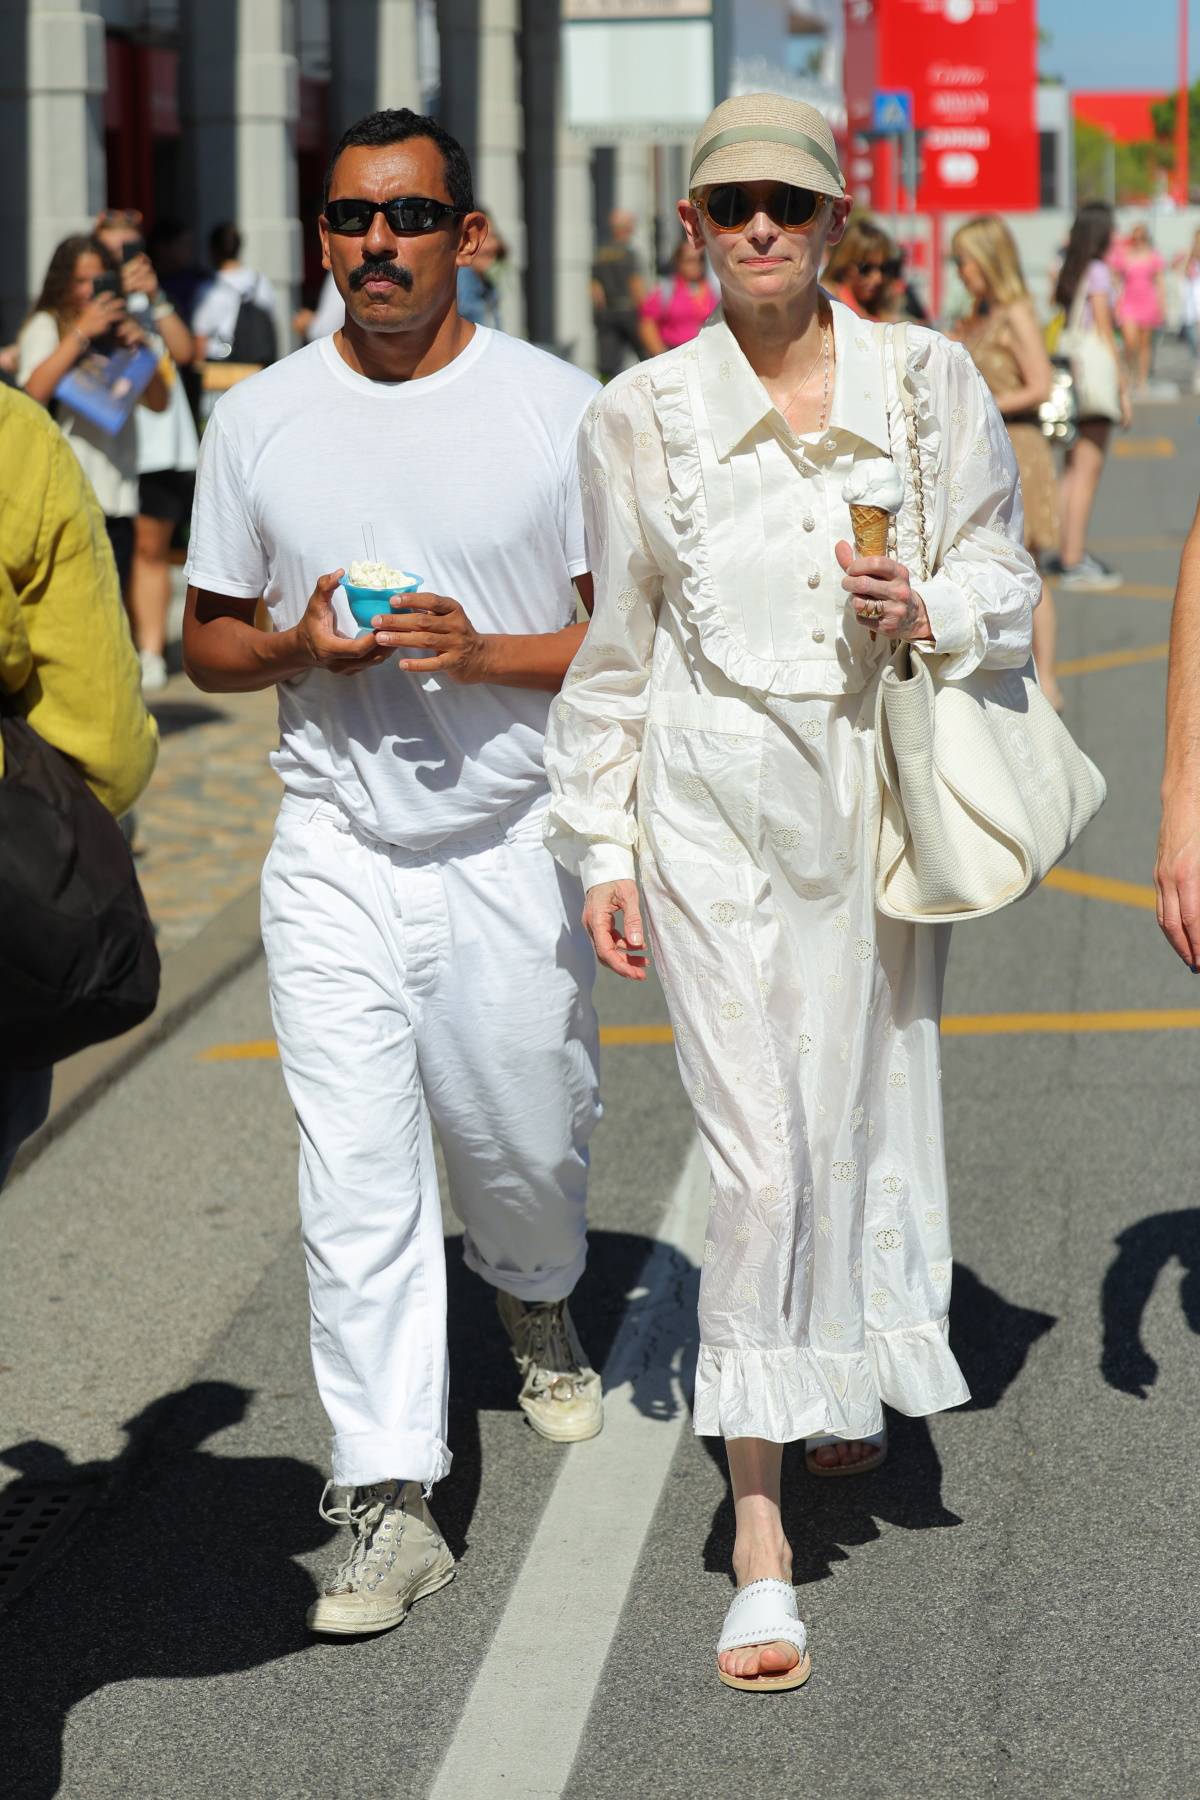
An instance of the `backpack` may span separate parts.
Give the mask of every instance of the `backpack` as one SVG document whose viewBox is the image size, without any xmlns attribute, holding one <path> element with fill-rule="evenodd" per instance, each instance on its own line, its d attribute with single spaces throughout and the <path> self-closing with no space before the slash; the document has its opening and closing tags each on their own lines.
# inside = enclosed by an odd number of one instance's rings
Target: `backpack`
<svg viewBox="0 0 1200 1800">
<path fill-rule="evenodd" d="M 91 1044 L 118 1036 L 149 1016 L 158 1001 L 160 967 L 153 929 L 122 830 L 87 785 L 75 764 L 37 734 L 6 697 L 0 697 L 0 730 L 5 754 L 0 788 L 0 915 L 5 921 L 0 940 L 0 1068 L 32 1070 L 45 1067 Z"/>
<path fill-rule="evenodd" d="M 240 302 L 228 360 L 235 364 L 269 365 L 277 359 L 277 338 L 274 318 L 264 306 L 247 294 Z"/>
</svg>

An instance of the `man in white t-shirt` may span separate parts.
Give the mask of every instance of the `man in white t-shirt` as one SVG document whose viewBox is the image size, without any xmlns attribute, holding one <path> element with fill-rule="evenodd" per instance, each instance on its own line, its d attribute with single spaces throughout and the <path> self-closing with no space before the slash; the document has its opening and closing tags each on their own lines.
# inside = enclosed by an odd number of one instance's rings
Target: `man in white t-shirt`
<svg viewBox="0 0 1200 1800">
<path fill-rule="evenodd" d="M 582 636 L 573 584 L 591 605 L 575 457 L 576 429 L 597 385 L 589 376 L 521 342 L 462 320 L 455 306 L 456 275 L 487 236 L 462 148 L 432 121 L 405 110 L 372 115 L 347 131 L 331 163 L 321 230 L 324 259 L 347 303 L 346 326 L 234 388 L 219 401 L 202 442 L 190 554 L 184 662 L 201 688 L 223 691 L 278 685 L 283 803 L 263 878 L 263 932 L 280 1057 L 301 1130 L 300 1192 L 317 1384 L 334 1430 L 329 1519 L 354 1527 L 354 1547 L 308 1614 L 313 1630 L 352 1633 L 387 1629 L 456 1567 L 424 1501 L 448 1468 L 445 1255 L 430 1125 L 441 1140 L 468 1264 L 492 1285 L 524 1379 L 519 1404 L 540 1434 L 562 1442 L 594 1436 L 602 1426 L 600 1386 L 577 1340 L 566 1303 L 584 1267 L 587 1141 L 600 1112 L 590 946 L 580 924 L 582 895 L 543 849 L 543 739 L 549 707 Z M 377 558 L 422 580 L 360 636 L 338 578 L 363 552 L 364 532 Z M 260 597 L 274 630 L 253 627 Z"/>
</svg>

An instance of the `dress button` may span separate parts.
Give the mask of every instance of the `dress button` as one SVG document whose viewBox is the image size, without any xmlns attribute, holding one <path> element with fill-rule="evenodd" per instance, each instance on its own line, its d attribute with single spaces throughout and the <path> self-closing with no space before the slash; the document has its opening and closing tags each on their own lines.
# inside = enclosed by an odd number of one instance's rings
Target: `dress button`
<svg viewBox="0 0 1200 1800">
<path fill-rule="evenodd" d="M 815 528 L 816 520 L 811 514 L 805 516 L 802 522 L 803 528 L 806 532 L 812 532 Z"/>
<path fill-rule="evenodd" d="M 815 570 L 807 577 L 809 589 L 815 589 L 820 585 L 821 579 L 820 571 Z"/>
<path fill-rule="evenodd" d="M 823 439 L 822 448 L 826 451 L 830 453 L 835 451 L 837 447 L 836 439 L 830 436 Z"/>
<path fill-rule="evenodd" d="M 811 635 L 814 642 L 821 643 L 825 641 L 826 634 L 824 629 L 818 626 L 812 629 Z"/>
</svg>

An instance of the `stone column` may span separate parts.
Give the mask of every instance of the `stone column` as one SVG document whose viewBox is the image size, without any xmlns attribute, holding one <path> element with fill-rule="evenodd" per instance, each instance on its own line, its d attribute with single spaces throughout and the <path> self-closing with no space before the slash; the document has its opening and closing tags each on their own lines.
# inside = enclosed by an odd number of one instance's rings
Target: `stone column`
<svg viewBox="0 0 1200 1800">
<path fill-rule="evenodd" d="M 295 50 L 294 0 L 186 0 L 181 20 L 184 53 L 181 58 L 186 139 L 189 145 L 196 221 L 202 247 L 208 231 L 222 219 L 233 219 L 243 235 L 243 260 L 270 279 L 278 294 L 278 324 L 281 347 L 292 344 L 291 318 L 297 304 L 301 259 L 301 224 L 298 218 L 295 129 L 298 101 L 298 66 Z"/>
<path fill-rule="evenodd" d="M 554 248 L 556 339 L 575 364 L 593 371 L 595 367 L 595 334 L 590 282 L 594 250 L 593 211 L 589 144 L 563 127 L 559 129 Z"/>
<path fill-rule="evenodd" d="M 510 263 L 519 278 L 503 286 L 504 328 L 520 336 L 525 330 L 524 277 L 526 254 L 521 176 L 523 141 L 518 52 L 519 0 L 438 0 L 441 78 L 441 123 L 463 143 L 472 165 L 476 198 L 508 246 Z"/>
<path fill-rule="evenodd" d="M 0 137 L 5 175 L 0 191 L 0 215 L 9 252 L 0 263 L 0 299 L 6 332 L 15 330 L 41 284 L 52 251 L 64 236 L 87 229 L 106 201 L 103 109 L 105 82 L 104 24 L 101 15 L 81 0 L 28 0 L 28 4 L 6 5 L 0 15 Z"/>
<path fill-rule="evenodd" d="M 334 142 L 351 123 L 376 110 L 407 107 L 419 113 L 423 109 L 418 67 L 417 11 L 415 0 L 329 0 L 332 73 L 331 96 L 331 126 Z"/>
<path fill-rule="evenodd" d="M 614 206 L 632 214 L 637 222 L 633 243 L 641 261 L 648 285 L 653 285 L 656 276 L 655 255 L 655 167 L 653 146 L 646 142 L 631 139 L 618 142 L 615 147 Z"/>
</svg>

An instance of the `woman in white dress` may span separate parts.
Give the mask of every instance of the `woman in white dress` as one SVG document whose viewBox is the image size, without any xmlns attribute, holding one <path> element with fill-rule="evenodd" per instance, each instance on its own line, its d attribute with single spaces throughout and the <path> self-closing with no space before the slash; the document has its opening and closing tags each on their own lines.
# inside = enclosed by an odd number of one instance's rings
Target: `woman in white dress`
<svg viewBox="0 0 1200 1800">
<path fill-rule="evenodd" d="M 581 465 L 595 593 L 595 617 L 554 709 L 546 753 L 553 800 L 546 841 L 587 888 L 586 921 L 602 963 L 633 979 L 646 977 L 634 855 L 638 856 L 649 936 L 713 1180 L 702 1280 L 694 1429 L 726 1438 L 736 1508 L 735 1596 L 718 1649 L 721 1680 L 754 1688 L 799 1685 L 809 1668 L 778 1504 L 782 1444 L 804 1436 L 813 1474 L 859 1474 L 883 1457 L 881 1402 L 916 1417 L 962 1403 L 969 1395 L 946 1338 L 951 1269 L 939 1080 L 939 1014 L 948 929 L 904 926 L 875 914 L 873 691 L 893 637 L 933 643 L 948 677 L 1027 662 L 1039 577 L 1024 548 L 1017 471 L 1002 419 L 965 349 L 910 327 L 906 360 L 919 431 L 929 578 L 913 592 L 917 522 L 889 333 L 821 294 L 816 275 L 850 210 L 832 136 L 822 116 L 805 104 L 757 94 L 723 102 L 697 137 L 683 228 L 708 254 L 724 303 L 696 340 L 616 378 L 591 407 L 581 431 Z M 892 456 L 907 485 L 895 556 L 855 558 L 843 489 L 853 465 Z"/>
</svg>

